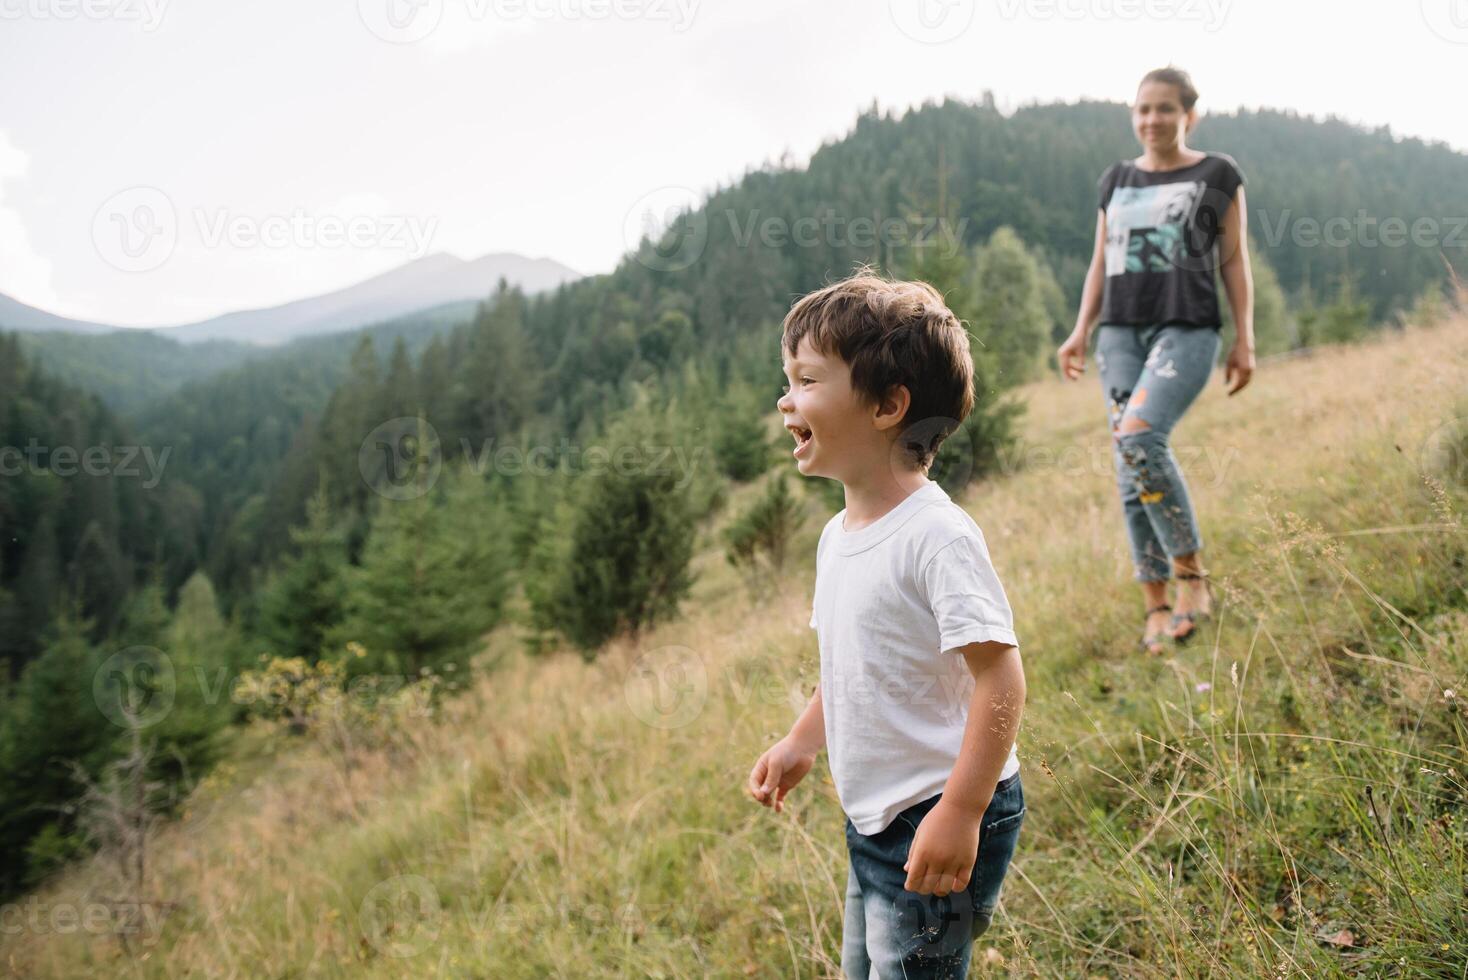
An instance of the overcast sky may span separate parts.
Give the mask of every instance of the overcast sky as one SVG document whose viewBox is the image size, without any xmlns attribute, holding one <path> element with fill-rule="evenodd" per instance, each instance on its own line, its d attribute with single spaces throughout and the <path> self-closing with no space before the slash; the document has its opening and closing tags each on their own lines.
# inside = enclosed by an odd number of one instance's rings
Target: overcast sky
<svg viewBox="0 0 1468 980">
<path fill-rule="evenodd" d="M 786 152 L 798 161 L 848 130 L 863 107 L 903 108 L 946 95 L 974 100 L 991 88 L 1004 109 L 1035 100 L 1130 99 L 1141 73 L 1172 61 L 1192 71 L 1204 111 L 1265 106 L 1343 118 L 1468 149 L 1468 120 L 1459 95 L 1468 53 L 1468 0 L 1377 2 L 1239 0 L 566 0 L 0 0 L 0 292 L 62 315 L 125 325 L 173 324 L 326 292 L 436 250 L 471 258 L 497 250 L 552 257 L 584 273 L 608 272 L 629 245 L 646 202 L 703 194 Z"/>
</svg>

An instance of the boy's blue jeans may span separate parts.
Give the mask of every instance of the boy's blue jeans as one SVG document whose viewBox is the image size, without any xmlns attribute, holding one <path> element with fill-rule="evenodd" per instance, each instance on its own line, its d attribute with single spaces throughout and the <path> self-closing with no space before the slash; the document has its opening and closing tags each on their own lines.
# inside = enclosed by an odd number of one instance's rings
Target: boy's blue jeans
<svg viewBox="0 0 1468 980">
<path fill-rule="evenodd" d="M 1169 443 L 1170 431 L 1206 385 L 1221 343 L 1220 332 L 1214 328 L 1161 325 L 1142 327 L 1103 324 L 1098 327 L 1095 356 L 1109 414 L 1115 469 L 1137 582 L 1166 581 L 1171 574 L 1170 558 L 1192 554 L 1203 546 L 1185 482 Z M 1144 430 L 1122 433 L 1117 430 L 1128 414 L 1148 423 Z"/>
<path fill-rule="evenodd" d="M 844 976 L 858 980 L 900 980 L 904 978 L 964 977 L 967 973 L 973 940 L 988 929 L 1017 840 L 1026 809 L 1019 773 L 999 782 L 982 820 L 976 861 L 967 889 L 941 897 L 905 890 L 907 872 L 903 869 L 919 823 L 941 797 L 941 793 L 901 811 L 887 828 L 870 837 L 859 833 L 848 818 L 845 827 L 850 863 L 846 895 L 841 965 Z"/>
</svg>

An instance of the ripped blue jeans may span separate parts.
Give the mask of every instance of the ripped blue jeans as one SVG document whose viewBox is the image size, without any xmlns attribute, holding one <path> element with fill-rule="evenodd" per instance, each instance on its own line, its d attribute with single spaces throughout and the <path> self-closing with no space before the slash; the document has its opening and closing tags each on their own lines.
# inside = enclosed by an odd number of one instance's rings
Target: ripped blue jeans
<svg viewBox="0 0 1468 980">
<path fill-rule="evenodd" d="M 1171 574 L 1170 558 L 1193 554 L 1203 543 L 1183 476 L 1169 442 L 1170 431 L 1206 385 L 1222 342 L 1218 328 L 1169 325 L 1142 327 L 1103 324 L 1098 327 L 1095 355 L 1109 416 L 1116 476 L 1137 582 L 1166 581 Z M 1131 432 L 1118 431 L 1127 416 L 1142 420 L 1149 428 Z"/>
</svg>

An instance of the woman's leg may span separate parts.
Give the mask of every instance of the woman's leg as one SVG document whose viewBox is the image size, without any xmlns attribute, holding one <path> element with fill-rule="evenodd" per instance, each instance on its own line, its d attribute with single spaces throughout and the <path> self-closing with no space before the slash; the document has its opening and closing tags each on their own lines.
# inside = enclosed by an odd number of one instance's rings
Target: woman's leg
<svg viewBox="0 0 1468 980">
<path fill-rule="evenodd" d="M 1218 331 L 1208 328 L 1165 326 L 1146 330 L 1138 339 L 1148 347 L 1145 362 L 1114 434 L 1124 476 L 1131 484 L 1156 536 L 1180 572 L 1197 569 L 1202 540 L 1186 484 L 1169 442 L 1170 432 L 1207 383 L 1221 340 Z"/>
<path fill-rule="evenodd" d="M 1157 535 L 1143 503 L 1135 480 L 1120 450 L 1118 430 L 1144 368 L 1148 349 L 1141 342 L 1142 328 L 1103 324 L 1098 328 L 1095 354 L 1101 386 L 1106 399 L 1117 483 L 1135 571 L 1134 578 L 1139 584 L 1159 583 L 1155 591 L 1163 592 L 1170 573 L 1169 556 Z"/>
<path fill-rule="evenodd" d="M 1153 653 L 1161 653 L 1163 639 L 1170 621 L 1169 611 L 1160 607 L 1165 604 L 1169 570 L 1168 556 L 1140 499 L 1139 492 L 1121 456 L 1116 434 L 1134 389 L 1144 369 L 1146 348 L 1141 341 L 1142 328 L 1102 324 L 1098 329 L 1095 357 L 1108 411 L 1108 421 L 1112 436 L 1112 454 L 1120 500 L 1135 571 L 1134 577 L 1143 592 L 1146 617 L 1144 635 L 1151 640 L 1146 648 Z"/>
</svg>

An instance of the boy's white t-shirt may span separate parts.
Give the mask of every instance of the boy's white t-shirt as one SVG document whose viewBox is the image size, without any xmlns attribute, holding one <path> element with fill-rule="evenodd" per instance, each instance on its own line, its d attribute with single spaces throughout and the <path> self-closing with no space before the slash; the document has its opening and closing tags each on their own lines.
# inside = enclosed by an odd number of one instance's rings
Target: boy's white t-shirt
<svg viewBox="0 0 1468 980">
<path fill-rule="evenodd" d="M 828 521 L 819 540 L 811 626 L 817 629 L 821 663 L 821 690 L 828 757 L 835 787 L 845 813 L 859 832 L 870 836 L 886 828 L 901 810 L 942 792 L 958 758 L 975 682 L 958 648 L 977 641 L 1000 641 L 1018 647 L 1011 610 L 977 523 L 932 480 L 870 525 L 851 532 L 844 529 L 845 508 Z M 1012 746 L 1000 780 L 1018 771 L 1018 757 Z"/>
</svg>

